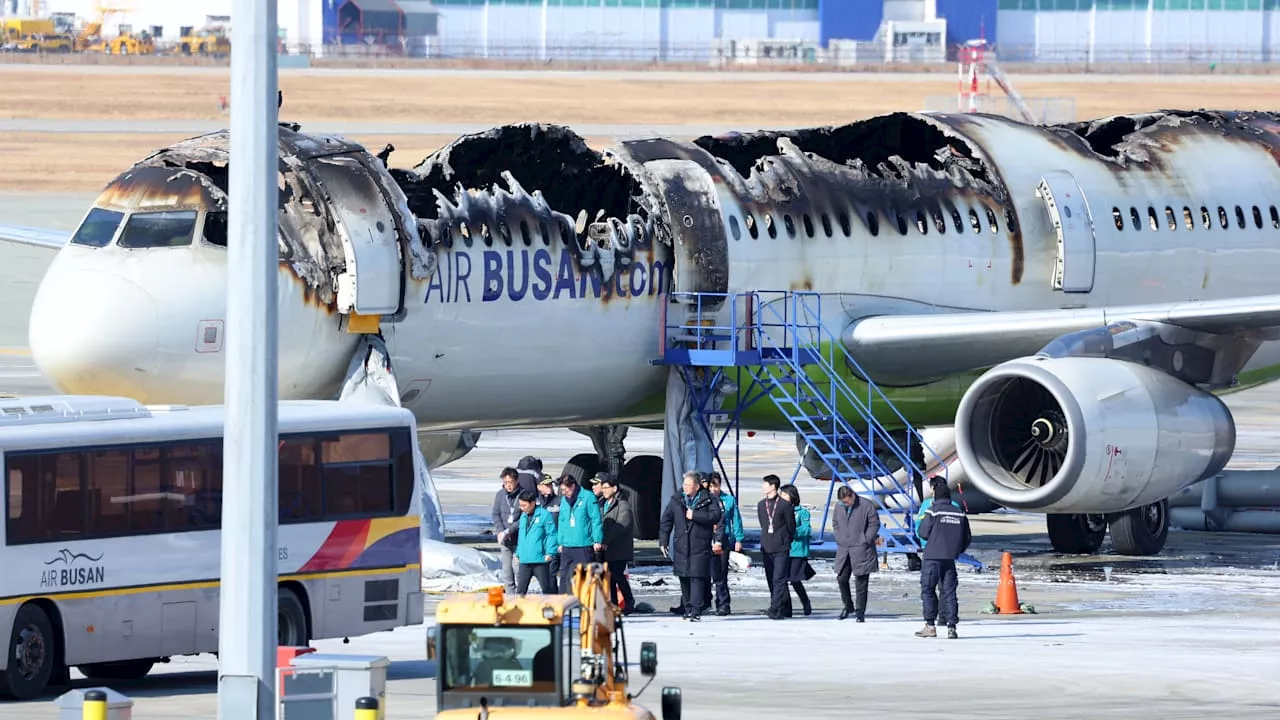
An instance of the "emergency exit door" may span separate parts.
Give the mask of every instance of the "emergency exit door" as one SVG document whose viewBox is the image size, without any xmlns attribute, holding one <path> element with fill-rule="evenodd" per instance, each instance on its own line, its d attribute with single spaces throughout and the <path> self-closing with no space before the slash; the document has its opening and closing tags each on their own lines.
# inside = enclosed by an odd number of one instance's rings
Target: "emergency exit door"
<svg viewBox="0 0 1280 720">
<path fill-rule="evenodd" d="M 1037 194 L 1043 201 L 1056 236 L 1057 256 L 1053 279 L 1053 289 L 1069 293 L 1086 293 L 1091 291 L 1094 283 L 1096 255 L 1094 225 L 1085 195 L 1071 174 L 1062 170 L 1045 172 L 1037 188 Z"/>
</svg>

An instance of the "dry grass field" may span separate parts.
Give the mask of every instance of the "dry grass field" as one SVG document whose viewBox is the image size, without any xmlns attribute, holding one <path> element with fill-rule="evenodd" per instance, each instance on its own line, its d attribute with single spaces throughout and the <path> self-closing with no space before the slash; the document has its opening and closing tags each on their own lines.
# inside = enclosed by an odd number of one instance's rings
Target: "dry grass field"
<svg viewBox="0 0 1280 720">
<path fill-rule="evenodd" d="M 366 75 L 283 74 L 279 83 L 286 99 L 281 118 L 304 123 L 321 121 L 497 124 L 532 120 L 569 124 L 709 124 L 745 130 L 776 126 L 837 124 L 888 112 L 923 109 L 926 97 L 955 92 L 954 76 L 940 75 L 935 79 L 834 79 L 828 82 L 736 81 L 732 77 L 692 80 L 649 80 L 639 73 L 634 78 L 531 75 L 528 79 L 397 75 L 371 71 Z M 217 105 L 229 89 L 227 75 L 133 70 L 127 72 L 74 74 L 17 68 L 0 73 L 0 119 L 227 120 Z M 92 191 L 148 152 L 180 138 L 184 134 L 89 134 L 34 132 L 0 132 L 0 190 Z M 1181 79 L 1099 77 L 1078 82 L 1048 81 L 1029 75 L 1013 79 L 1024 96 L 1073 96 L 1078 119 L 1172 107 L 1280 109 L 1276 79 L 1244 76 L 1212 82 Z M 451 138 L 423 135 L 404 137 L 353 137 L 375 149 L 390 141 L 397 146 L 394 164 L 406 167 Z M 609 139 L 590 138 L 594 145 Z"/>
</svg>

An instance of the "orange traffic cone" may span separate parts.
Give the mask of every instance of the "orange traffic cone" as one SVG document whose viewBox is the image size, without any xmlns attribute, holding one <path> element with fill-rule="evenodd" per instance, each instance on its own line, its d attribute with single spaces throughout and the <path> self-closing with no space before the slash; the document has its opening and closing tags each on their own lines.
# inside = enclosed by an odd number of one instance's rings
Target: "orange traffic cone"
<svg viewBox="0 0 1280 720">
<path fill-rule="evenodd" d="M 1018 597 L 1016 585 L 1012 569 L 1012 557 L 1010 552 L 1003 552 L 1001 570 L 995 604 L 998 614 L 1023 614 Z"/>
</svg>

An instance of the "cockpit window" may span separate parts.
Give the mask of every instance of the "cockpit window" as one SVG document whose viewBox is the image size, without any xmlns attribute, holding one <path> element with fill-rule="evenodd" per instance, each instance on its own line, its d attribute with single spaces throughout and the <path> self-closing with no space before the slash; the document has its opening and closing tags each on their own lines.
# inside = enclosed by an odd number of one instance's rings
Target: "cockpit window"
<svg viewBox="0 0 1280 720">
<path fill-rule="evenodd" d="M 125 248 L 150 248 L 187 246 L 191 244 L 197 215 L 196 210 L 182 210 L 178 211 L 144 212 L 135 213 L 130 216 L 118 242 L 119 246 Z"/>
<path fill-rule="evenodd" d="M 204 240 L 210 244 L 221 247 L 227 247 L 228 228 L 227 227 L 227 212 L 207 212 L 205 218 L 203 233 Z"/>
<path fill-rule="evenodd" d="M 112 239 L 123 217 L 123 213 L 116 211 L 99 208 L 92 208 L 70 241 L 73 244 L 94 247 L 105 247 Z"/>
</svg>

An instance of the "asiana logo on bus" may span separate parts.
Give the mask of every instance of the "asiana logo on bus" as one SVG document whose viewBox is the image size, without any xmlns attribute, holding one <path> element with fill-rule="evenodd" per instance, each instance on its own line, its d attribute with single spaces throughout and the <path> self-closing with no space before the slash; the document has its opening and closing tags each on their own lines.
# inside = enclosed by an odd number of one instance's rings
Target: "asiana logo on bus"
<svg viewBox="0 0 1280 720">
<path fill-rule="evenodd" d="M 104 554 L 95 556 L 85 553 L 79 553 L 63 548 L 51 559 L 43 563 L 50 568 L 42 571 L 40 588 L 59 588 L 98 584 L 103 583 L 105 578 L 105 568 L 99 564 Z"/>
</svg>

